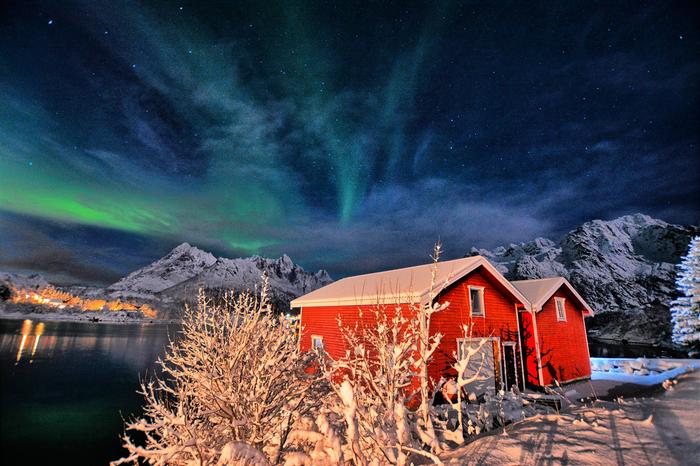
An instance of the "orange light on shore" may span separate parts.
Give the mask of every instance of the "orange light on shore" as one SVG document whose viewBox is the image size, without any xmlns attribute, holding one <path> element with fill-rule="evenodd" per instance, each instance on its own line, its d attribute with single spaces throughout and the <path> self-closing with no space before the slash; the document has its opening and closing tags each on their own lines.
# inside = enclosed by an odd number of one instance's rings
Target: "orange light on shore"
<svg viewBox="0 0 700 466">
<path fill-rule="evenodd" d="M 157 311 L 150 306 L 145 304 L 139 304 L 131 302 L 124 302 L 118 299 L 114 300 L 83 298 L 51 287 L 47 287 L 37 291 L 18 289 L 13 290 L 12 302 L 17 303 L 24 303 L 48 306 L 60 309 L 75 308 L 88 312 L 110 311 L 115 312 L 119 311 L 134 312 L 140 311 L 145 317 L 152 318 L 157 318 Z"/>
</svg>

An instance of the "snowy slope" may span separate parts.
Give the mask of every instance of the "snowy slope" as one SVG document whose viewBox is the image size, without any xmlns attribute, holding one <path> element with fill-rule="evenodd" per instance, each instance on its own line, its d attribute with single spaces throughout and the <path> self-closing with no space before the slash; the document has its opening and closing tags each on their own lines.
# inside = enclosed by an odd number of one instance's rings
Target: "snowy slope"
<svg viewBox="0 0 700 466">
<path fill-rule="evenodd" d="M 642 214 L 634 214 L 608 221 L 596 220 L 589 222 L 570 232 L 558 243 L 541 237 L 533 241 L 489 250 L 472 248 L 471 255 L 479 254 L 486 257 L 511 279 L 522 279 L 564 276 L 573 284 L 598 314 L 589 324 L 589 333 L 596 336 L 649 343 L 669 342 L 669 303 L 675 296 L 675 265 L 686 251 L 691 236 L 700 234 L 698 227 L 673 225 Z"/>
<path fill-rule="evenodd" d="M 259 289 L 264 272 L 269 278 L 270 290 L 275 303 L 284 308 L 288 307 L 289 300 L 332 282 L 330 276 L 323 270 L 313 273 L 306 272 L 286 255 L 276 259 L 269 259 L 256 256 L 236 259 L 218 258 L 184 242 L 161 259 L 132 273 L 109 287 L 108 290 L 112 296 L 136 296 L 178 301 L 195 296 L 198 289 L 203 288 L 207 290 L 231 290 L 238 291 Z"/>
<path fill-rule="evenodd" d="M 108 291 L 120 296 L 150 296 L 197 276 L 201 272 L 215 263 L 217 259 L 211 254 L 192 246 L 187 243 L 183 243 L 175 248 L 162 258 L 145 267 L 138 269 L 109 287 Z"/>
<path fill-rule="evenodd" d="M 14 288 L 19 288 L 29 290 L 40 290 L 50 285 L 41 275 L 37 274 L 24 275 L 6 272 L 0 272 L 0 283 L 5 283 L 12 286 Z"/>
</svg>

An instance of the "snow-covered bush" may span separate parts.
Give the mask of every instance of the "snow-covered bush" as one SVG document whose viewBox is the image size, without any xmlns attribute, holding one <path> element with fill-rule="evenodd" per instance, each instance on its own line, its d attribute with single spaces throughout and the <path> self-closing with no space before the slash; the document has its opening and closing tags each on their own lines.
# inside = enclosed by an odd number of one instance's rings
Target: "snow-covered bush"
<svg viewBox="0 0 700 466">
<path fill-rule="evenodd" d="M 337 419 L 342 419 L 344 438 L 345 459 L 357 465 L 374 464 L 408 464 L 410 455 L 423 455 L 434 461 L 438 458 L 421 448 L 427 437 L 418 425 L 419 414 L 407 409 L 420 395 L 418 358 L 418 322 L 412 310 L 407 311 L 400 307 L 378 306 L 373 311 L 373 325 L 360 324 L 350 327 L 339 322 L 344 342 L 348 350 L 345 356 L 327 365 L 324 370 L 335 396 L 329 398 L 327 409 Z M 358 322 L 364 322 L 361 314 Z"/>
<path fill-rule="evenodd" d="M 700 237 L 695 237 L 690 241 L 688 254 L 682 258 L 681 262 L 678 266 L 678 272 L 676 280 L 676 285 L 680 296 L 671 303 L 671 314 L 673 326 L 672 338 L 675 343 L 690 347 L 696 350 L 700 349 Z"/>
<path fill-rule="evenodd" d="M 298 329 L 279 321 L 267 305 L 267 286 L 259 298 L 250 293 L 226 295 L 220 304 L 213 303 L 200 291 L 197 306 L 185 310 L 181 338 L 170 343 L 164 357 L 159 363 L 162 374 L 150 381 L 142 383 L 141 392 L 145 398 L 144 415 L 127 423 L 123 443 L 129 455 L 111 464 L 115 465 L 124 463 L 166 465 L 220 465 L 277 463 L 283 459 L 292 427 L 308 414 L 315 414 L 322 402 L 323 380 L 306 372 L 308 354 L 300 354 L 297 345 Z M 128 432 L 143 436 L 145 440 L 140 446 Z"/>
<path fill-rule="evenodd" d="M 464 413 L 467 407 L 462 402 L 466 389 L 476 382 L 482 381 L 487 379 L 484 368 L 487 363 L 485 353 L 482 351 L 485 345 L 490 344 L 490 341 L 486 338 L 480 338 L 475 341 L 472 337 L 473 325 L 463 325 L 463 339 L 462 348 L 458 348 L 457 352 L 452 354 L 455 360 L 453 367 L 457 374 L 455 385 L 456 399 L 454 403 L 450 400 L 452 408 L 457 411 L 457 423 L 455 433 L 450 439 L 459 444 L 464 443 L 465 428 L 468 435 L 480 432 L 474 432 L 474 430 L 471 418 L 466 426 L 464 422 Z M 467 396 L 475 400 L 476 398 L 473 393 L 467 393 Z M 467 344 L 468 340 L 473 343 Z"/>
<path fill-rule="evenodd" d="M 428 365 L 440 341 L 441 334 L 430 334 L 431 315 L 446 308 L 449 303 L 434 303 L 435 293 L 431 292 L 427 305 L 416 304 L 406 307 L 377 304 L 372 311 L 361 311 L 357 324 L 350 326 L 338 321 L 345 347 L 349 349 L 345 356 L 324 366 L 324 373 L 336 396 L 330 398 L 326 408 L 334 418 L 342 421 L 344 459 L 357 465 L 374 464 L 409 464 L 411 457 L 422 456 L 436 463 L 440 463 L 436 454 L 440 449 L 440 443 L 434 427 L 430 393 L 431 385 L 428 375 Z M 440 248 L 437 244 L 434 256 L 435 262 L 431 291 L 434 287 Z M 373 312 L 367 319 L 363 318 L 363 312 Z M 408 406 L 418 409 L 413 412 Z"/>
</svg>

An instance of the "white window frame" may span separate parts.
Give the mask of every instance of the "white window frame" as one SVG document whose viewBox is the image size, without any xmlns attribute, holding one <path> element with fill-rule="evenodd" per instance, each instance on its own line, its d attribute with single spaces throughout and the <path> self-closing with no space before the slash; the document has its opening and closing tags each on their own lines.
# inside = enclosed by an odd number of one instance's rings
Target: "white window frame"
<svg viewBox="0 0 700 466">
<path fill-rule="evenodd" d="M 323 340 L 323 336 L 317 335 L 311 335 L 311 349 L 317 351 L 325 351 L 324 346 Z M 319 341 L 320 342 L 320 346 L 315 345 L 315 341 Z"/>
<path fill-rule="evenodd" d="M 565 298 L 555 297 L 555 309 L 558 322 L 566 322 L 567 320 L 566 315 Z M 561 309 L 560 307 L 561 304 Z"/>
<path fill-rule="evenodd" d="M 470 285 L 468 288 L 469 293 L 470 315 L 472 317 L 478 317 L 485 318 L 485 306 L 484 293 L 485 287 L 481 286 L 474 286 Z M 474 307 L 472 299 L 472 290 L 477 290 L 480 302 L 481 314 L 474 314 Z"/>
</svg>

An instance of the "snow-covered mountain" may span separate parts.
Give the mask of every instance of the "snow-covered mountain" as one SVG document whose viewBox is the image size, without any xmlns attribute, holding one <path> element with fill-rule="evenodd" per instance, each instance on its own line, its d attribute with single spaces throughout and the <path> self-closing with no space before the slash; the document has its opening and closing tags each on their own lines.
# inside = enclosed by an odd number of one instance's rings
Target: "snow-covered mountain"
<svg viewBox="0 0 700 466">
<path fill-rule="evenodd" d="M 6 272 L 0 272 L 0 283 L 5 283 L 15 288 L 29 290 L 39 290 L 49 286 L 49 284 L 42 275 L 36 274 L 25 275 Z"/>
<path fill-rule="evenodd" d="M 210 291 L 221 290 L 231 290 L 238 291 L 259 289 L 263 273 L 268 276 L 273 303 L 282 309 L 287 308 L 291 299 L 314 290 L 331 282 L 331 278 L 324 269 L 314 273 L 306 272 L 286 255 L 276 259 L 270 259 L 257 256 L 246 258 L 231 259 L 215 256 L 184 242 L 162 258 L 147 266 L 133 272 L 107 288 L 108 293 L 114 297 L 136 297 L 178 302 L 195 296 L 198 289 L 203 288 Z"/>
<path fill-rule="evenodd" d="M 139 297 L 148 297 L 195 277 L 203 271 L 217 262 L 216 256 L 192 246 L 187 243 L 183 243 L 175 248 L 162 258 L 142 268 L 135 271 L 108 287 L 108 291 L 112 292 L 116 295 Z"/>
<path fill-rule="evenodd" d="M 564 276 L 575 286 L 598 314 L 588 322 L 590 335 L 603 338 L 626 339 L 631 342 L 670 343 L 670 324 L 669 303 L 675 296 L 675 265 L 686 251 L 691 237 L 700 234 L 699 227 L 674 225 L 642 214 L 634 214 L 607 221 L 593 220 L 568 233 L 559 243 L 542 237 L 532 241 L 489 250 L 472 248 L 470 255 L 480 254 L 486 257 L 511 280 Z"/>
</svg>

